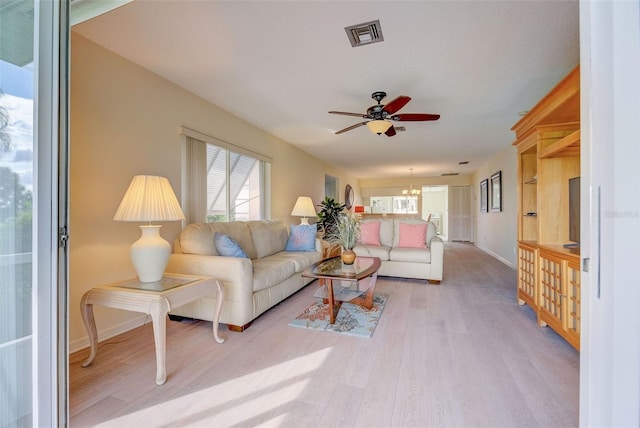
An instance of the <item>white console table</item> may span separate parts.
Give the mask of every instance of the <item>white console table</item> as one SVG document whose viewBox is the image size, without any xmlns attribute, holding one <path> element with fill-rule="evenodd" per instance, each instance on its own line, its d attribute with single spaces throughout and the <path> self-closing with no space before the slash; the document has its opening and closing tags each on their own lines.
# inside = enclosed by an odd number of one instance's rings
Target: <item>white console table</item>
<svg viewBox="0 0 640 428">
<path fill-rule="evenodd" d="M 153 325 L 157 367 L 156 384 L 161 385 L 166 381 L 165 359 L 166 349 L 166 323 L 167 315 L 171 308 L 180 306 L 206 296 L 212 296 L 217 293 L 217 303 L 214 310 L 213 323 L 213 335 L 216 343 L 223 343 L 225 339 L 218 336 L 218 323 L 221 307 L 224 300 L 224 288 L 219 280 L 209 277 L 166 273 L 161 281 L 146 283 L 134 279 L 101 286 L 93 288 L 85 293 L 81 301 L 82 318 L 89 337 L 91 349 L 89 357 L 81 366 L 85 367 L 90 366 L 96 357 L 98 341 L 97 331 L 93 313 L 93 304 L 114 308 L 144 313 L 151 315 Z"/>
</svg>

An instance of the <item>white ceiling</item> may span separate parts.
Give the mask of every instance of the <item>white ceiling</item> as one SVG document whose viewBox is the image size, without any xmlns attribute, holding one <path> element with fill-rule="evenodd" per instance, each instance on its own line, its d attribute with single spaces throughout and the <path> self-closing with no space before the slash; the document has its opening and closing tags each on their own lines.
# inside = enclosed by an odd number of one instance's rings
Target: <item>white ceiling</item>
<svg viewBox="0 0 640 428">
<path fill-rule="evenodd" d="M 74 31 L 298 147 L 361 178 L 405 176 L 412 167 L 414 176 L 436 176 L 447 172 L 471 173 L 516 138 L 510 128 L 519 120 L 519 112 L 530 109 L 579 62 L 578 1 L 236 1 L 180 1 L 136 0 L 112 11 L 74 26 Z M 363 119 L 327 114 L 329 110 L 363 112 L 376 102 L 369 97 L 373 91 L 386 91 L 388 102 L 400 94 L 413 98 L 399 113 L 438 113 L 442 118 L 435 122 L 394 122 L 407 130 L 392 137 L 374 135 L 364 126 L 337 136 L 333 133 Z M 352 48 L 343 27 L 380 19 L 384 42 Z M 458 161 L 470 161 L 469 165 L 458 165 Z"/>
</svg>

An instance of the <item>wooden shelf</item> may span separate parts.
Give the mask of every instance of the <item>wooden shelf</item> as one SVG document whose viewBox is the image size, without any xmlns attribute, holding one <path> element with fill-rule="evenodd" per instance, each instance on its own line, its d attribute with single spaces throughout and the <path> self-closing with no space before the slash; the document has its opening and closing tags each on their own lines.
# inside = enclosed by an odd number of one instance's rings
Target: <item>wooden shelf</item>
<svg viewBox="0 0 640 428">
<path fill-rule="evenodd" d="M 580 262 L 579 248 L 564 248 L 563 244 L 569 242 L 569 179 L 580 175 L 579 71 L 577 67 L 512 128 L 516 133 L 515 145 L 518 153 L 518 184 L 517 189 L 518 211 L 518 304 L 529 304 L 536 312 L 539 326 L 547 326 L 555 330 L 573 346 L 579 350 L 580 342 Z"/>
</svg>

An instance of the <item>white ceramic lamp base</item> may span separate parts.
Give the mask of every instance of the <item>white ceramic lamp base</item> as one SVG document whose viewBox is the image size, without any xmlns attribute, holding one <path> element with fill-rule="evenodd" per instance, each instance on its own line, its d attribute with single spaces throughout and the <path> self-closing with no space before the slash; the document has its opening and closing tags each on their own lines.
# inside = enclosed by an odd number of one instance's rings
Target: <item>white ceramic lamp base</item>
<svg viewBox="0 0 640 428">
<path fill-rule="evenodd" d="M 131 259 L 135 269 L 141 282 L 155 282 L 161 280 L 170 256 L 171 248 L 169 243 L 159 235 L 161 225 L 146 225 L 140 227 L 143 236 L 131 246 Z"/>
</svg>

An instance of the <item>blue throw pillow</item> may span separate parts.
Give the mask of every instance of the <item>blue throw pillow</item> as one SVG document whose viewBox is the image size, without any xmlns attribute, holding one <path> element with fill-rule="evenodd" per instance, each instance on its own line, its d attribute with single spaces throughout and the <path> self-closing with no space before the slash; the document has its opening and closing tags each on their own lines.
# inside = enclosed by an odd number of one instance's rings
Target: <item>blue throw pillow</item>
<svg viewBox="0 0 640 428">
<path fill-rule="evenodd" d="M 290 230 L 290 235 L 287 242 L 285 250 L 288 251 L 293 251 L 308 252 L 315 251 L 315 240 L 317 231 L 317 227 L 316 223 L 311 225 L 291 225 Z"/>
<path fill-rule="evenodd" d="M 244 258 L 249 258 L 244 251 L 240 246 L 234 239 L 227 235 L 216 232 L 214 236 L 214 242 L 216 249 L 221 256 L 233 257 Z"/>
</svg>

